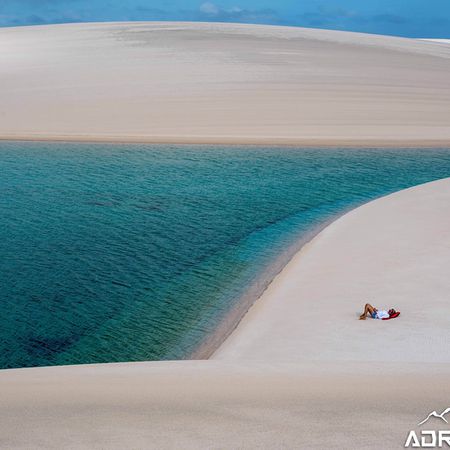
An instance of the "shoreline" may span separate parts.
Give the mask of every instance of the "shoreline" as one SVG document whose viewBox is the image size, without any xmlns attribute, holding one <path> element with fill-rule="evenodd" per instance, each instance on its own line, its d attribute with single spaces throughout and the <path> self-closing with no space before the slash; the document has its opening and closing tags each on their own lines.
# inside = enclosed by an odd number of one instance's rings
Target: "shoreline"
<svg viewBox="0 0 450 450">
<path fill-rule="evenodd" d="M 429 290 L 429 294 L 445 286 L 440 258 L 444 261 L 450 257 L 445 250 L 445 236 L 450 234 L 446 227 L 448 221 L 446 201 L 450 198 L 450 178 L 445 178 L 397 191 L 367 202 L 340 216 L 299 250 L 249 310 L 231 335 L 212 356 L 213 360 L 233 361 L 240 360 L 305 361 L 310 360 L 344 362 L 357 353 L 364 361 L 370 361 L 372 356 L 365 351 L 365 345 L 377 355 L 376 348 L 387 348 L 383 361 L 413 361 L 433 357 L 426 344 L 432 335 L 444 337 L 446 327 L 437 329 L 433 322 L 421 324 L 420 316 L 412 311 L 412 325 L 406 318 L 386 324 L 395 324 L 386 335 L 379 332 L 368 341 L 369 335 L 362 333 L 358 323 L 349 322 L 347 331 L 340 330 L 339 323 L 349 321 L 348 313 L 339 310 L 331 314 L 333 298 L 340 298 L 339 308 L 344 303 L 349 306 L 355 302 L 355 307 L 361 309 L 366 301 L 380 308 L 394 307 L 401 311 L 406 309 L 407 300 L 401 298 L 397 292 L 407 291 L 417 310 L 439 322 L 440 301 L 437 297 L 437 312 L 425 311 L 418 292 Z M 410 285 L 406 287 L 403 277 L 422 263 L 434 268 L 426 285 L 423 273 L 416 275 L 417 280 L 408 279 Z M 414 344 L 403 340 L 403 344 L 389 350 L 389 342 L 402 342 L 402 337 L 409 327 L 426 330 L 414 337 Z M 434 362 L 450 363 L 450 353 L 444 345 L 436 343 Z M 425 230 L 436 235 L 426 235 L 417 249 L 409 247 L 408 242 L 418 240 Z M 303 337 L 309 341 L 318 331 L 318 343 L 313 350 L 302 342 Z M 416 217 L 416 224 L 410 223 L 409 236 L 405 229 L 406 217 Z M 430 251 L 436 247 L 436 236 L 442 236 L 443 248 L 435 248 L 436 256 Z M 392 305 L 375 299 L 377 291 L 383 292 L 377 296 L 391 298 Z M 341 340 L 347 343 L 354 341 L 350 349 L 338 346 Z M 314 311 L 309 311 L 306 304 L 315 303 Z M 378 321 L 365 321 L 371 329 Z M 275 325 L 282 322 L 285 328 L 281 332 Z M 323 287 L 322 274 L 326 274 L 327 285 Z M 416 210 L 429 211 L 428 216 L 424 213 L 419 216 Z M 337 343 L 331 337 L 341 335 Z M 391 263 L 380 265 L 384 258 Z M 436 266 L 430 261 L 424 258 L 437 260 Z M 365 254 L 371 254 L 371 259 L 367 260 Z M 356 277 L 357 285 L 350 284 Z M 438 211 L 435 205 L 443 205 Z M 361 347 L 360 354 L 354 350 Z M 379 247 L 370 241 L 379 242 Z M 387 248 L 387 241 L 393 248 Z M 386 278 L 386 284 L 379 284 Z M 404 235 L 398 235 L 401 229 Z"/>
<path fill-rule="evenodd" d="M 404 149 L 421 148 L 427 149 L 450 148 L 450 139 L 442 140 L 438 139 L 434 140 L 408 140 L 402 139 L 398 140 L 362 139 L 306 139 L 300 138 L 296 139 L 264 138 L 220 137 L 200 137 L 196 138 L 174 137 L 140 137 L 128 136 L 124 137 L 68 136 L 22 136 L 18 137 L 0 135 L 0 142 L 13 143 L 19 142 L 70 143 L 113 144 L 122 145 L 131 144 L 166 145 L 200 145 L 223 146 L 274 147 L 299 148 L 331 148 L 392 149 L 400 150 Z"/>
<path fill-rule="evenodd" d="M 333 215 L 328 219 L 314 227 L 304 237 L 299 239 L 298 243 L 293 243 L 285 252 L 289 255 L 284 258 L 281 254 L 276 261 L 284 260 L 271 277 L 264 283 L 264 287 L 257 297 L 253 297 L 248 301 L 243 303 L 239 309 L 239 313 L 232 312 L 231 317 L 232 325 L 221 332 L 220 342 L 215 342 L 213 346 L 208 347 L 204 349 L 200 348 L 198 352 L 194 352 L 186 359 L 215 359 L 216 354 L 220 356 L 222 346 L 233 333 L 238 333 L 241 322 L 256 303 L 263 298 L 267 290 L 273 288 L 272 284 L 278 289 L 277 279 L 284 274 L 283 273 L 290 264 L 292 264 L 294 259 L 301 259 L 304 251 L 309 247 L 320 234 L 346 215 L 360 208 L 400 192 L 422 186 L 423 185 L 416 185 L 400 190 L 381 195 L 372 199 L 354 204 Z M 440 180 L 440 179 L 425 183 L 426 184 L 432 183 Z M 219 324 L 219 328 L 227 326 Z M 226 322 L 226 318 L 224 320 L 220 322 Z"/>
<path fill-rule="evenodd" d="M 279 255 L 275 259 L 272 264 L 265 269 L 260 274 L 239 298 L 231 309 L 219 322 L 214 332 L 201 343 L 198 348 L 186 356 L 186 360 L 209 360 L 219 350 L 222 345 L 235 330 L 241 321 L 252 307 L 262 296 L 276 278 L 297 253 L 329 224 L 333 219 L 318 225 L 306 236 L 290 246 Z M 341 216 L 338 213 L 337 217 Z"/>
<path fill-rule="evenodd" d="M 254 281 L 234 303 L 234 305 L 231 309 L 219 322 L 215 331 L 195 350 L 186 356 L 183 360 L 208 360 L 214 357 L 214 355 L 239 326 L 241 321 L 257 301 L 263 296 L 266 291 L 296 255 L 326 228 L 341 217 L 353 210 L 367 203 L 363 202 L 347 207 L 321 222 L 312 227 L 305 235 L 300 237 L 283 250 L 266 269 L 262 271 Z M 382 196 L 368 201 L 374 201 Z"/>
</svg>

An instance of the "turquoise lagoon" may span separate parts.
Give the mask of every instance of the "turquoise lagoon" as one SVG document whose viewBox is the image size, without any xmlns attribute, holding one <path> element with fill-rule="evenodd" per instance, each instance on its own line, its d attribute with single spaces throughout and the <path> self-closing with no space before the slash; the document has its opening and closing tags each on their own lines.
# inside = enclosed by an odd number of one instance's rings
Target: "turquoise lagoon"
<svg viewBox="0 0 450 450">
<path fill-rule="evenodd" d="M 450 149 L 315 149 L 185 146 L 169 146 L 2 142 L 0 146 L 0 303 L 0 368 L 105 362 L 173 359 L 207 355 L 305 240 L 326 223 L 347 210 L 383 195 L 414 185 L 450 176 Z"/>
</svg>

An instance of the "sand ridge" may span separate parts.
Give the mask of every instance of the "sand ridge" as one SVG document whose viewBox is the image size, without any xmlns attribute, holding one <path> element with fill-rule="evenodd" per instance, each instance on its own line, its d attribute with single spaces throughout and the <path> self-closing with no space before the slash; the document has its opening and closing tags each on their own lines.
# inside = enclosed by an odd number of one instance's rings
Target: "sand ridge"
<svg viewBox="0 0 450 450">
<path fill-rule="evenodd" d="M 192 143 L 393 146 L 444 146 L 450 144 L 450 47 L 439 43 L 409 39 L 356 33 L 272 26 L 200 23 L 143 23 L 76 24 L 9 28 L 0 29 L 0 118 L 0 139 L 45 139 Z"/>
</svg>

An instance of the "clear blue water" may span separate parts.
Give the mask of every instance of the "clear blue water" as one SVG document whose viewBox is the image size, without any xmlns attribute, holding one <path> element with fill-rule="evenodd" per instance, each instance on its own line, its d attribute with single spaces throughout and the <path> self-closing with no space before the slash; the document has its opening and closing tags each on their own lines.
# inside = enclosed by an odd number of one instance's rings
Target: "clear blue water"
<svg viewBox="0 0 450 450">
<path fill-rule="evenodd" d="M 450 176 L 450 149 L 375 150 L 211 147 L 2 142 L 0 146 L 0 303 L 0 368 L 82 363 L 185 358 L 221 339 L 218 330 L 227 328 L 238 316 L 314 229 L 347 209 L 390 192 L 421 183 Z"/>
</svg>

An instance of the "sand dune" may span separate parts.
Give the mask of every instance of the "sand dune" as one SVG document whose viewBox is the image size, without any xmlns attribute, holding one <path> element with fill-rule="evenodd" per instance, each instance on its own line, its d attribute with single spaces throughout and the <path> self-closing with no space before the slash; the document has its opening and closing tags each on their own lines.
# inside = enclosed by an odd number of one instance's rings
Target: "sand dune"
<svg viewBox="0 0 450 450">
<path fill-rule="evenodd" d="M 391 449 L 403 447 L 408 433 L 431 411 L 446 409 L 450 395 L 450 355 L 448 347 L 448 294 L 450 287 L 447 270 L 450 265 L 450 178 L 406 190 L 367 204 L 347 214 L 324 230 L 290 262 L 211 360 L 117 364 L 9 370 L 0 371 L 1 404 L 0 438 L 4 448 L 87 448 L 92 449 L 155 448 L 226 448 Z M 382 305 L 393 304 L 403 311 L 401 317 L 393 321 L 357 320 L 358 310 L 366 298 Z M 426 429 L 435 429 L 441 422 L 426 424 Z"/>
<path fill-rule="evenodd" d="M 351 145 L 447 145 L 450 141 L 450 47 L 434 42 L 345 32 L 252 25 L 191 23 L 102 23 L 6 28 L 0 30 L 0 138 L 107 140 L 162 142 L 186 142 Z"/>
<path fill-rule="evenodd" d="M 259 364 L 242 362 L 230 363 L 214 361 L 182 361 L 9 370 L 0 372 L 1 404 L 0 438 L 2 448 L 41 449 L 217 449 L 398 449 L 403 448 L 408 432 L 432 410 L 444 410 L 450 397 L 449 366 L 430 365 L 425 370 L 414 365 L 390 368 L 347 364 L 338 369 L 332 366 L 327 374 L 326 367 L 318 371 L 312 366 Z M 429 423 L 425 429 L 433 429 L 439 422 Z"/>
</svg>

